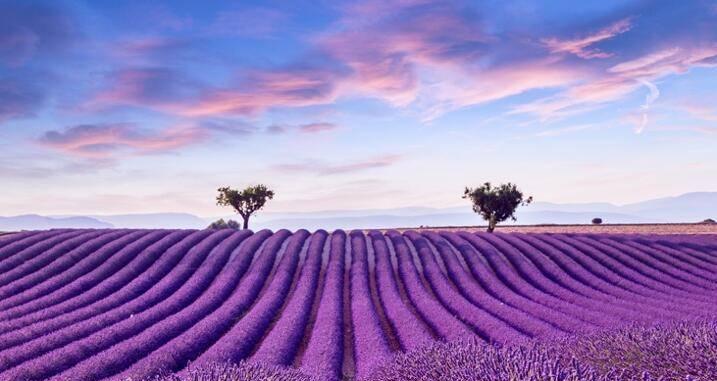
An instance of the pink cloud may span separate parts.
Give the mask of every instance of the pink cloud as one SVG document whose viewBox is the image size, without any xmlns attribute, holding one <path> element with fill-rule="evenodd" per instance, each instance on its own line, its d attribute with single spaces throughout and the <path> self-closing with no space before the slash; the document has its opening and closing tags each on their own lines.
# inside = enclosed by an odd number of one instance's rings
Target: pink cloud
<svg viewBox="0 0 717 381">
<path fill-rule="evenodd" d="M 189 116 L 204 116 L 222 114 L 247 115 L 257 114 L 273 107 L 298 107 L 330 103 L 334 101 L 337 96 L 335 84 L 338 75 L 335 70 L 323 68 L 301 68 L 272 71 L 258 71 L 250 74 L 243 85 L 236 89 L 217 89 L 206 92 L 196 103 L 179 103 L 168 107 L 177 113 Z"/>
<path fill-rule="evenodd" d="M 542 45 L 536 45 L 531 38 L 509 33 L 498 34 L 485 20 L 478 7 L 463 6 L 460 2 L 446 2 L 431 0 L 387 1 L 369 1 L 338 8 L 342 13 L 337 22 L 311 41 L 312 45 L 302 57 L 292 64 L 272 69 L 257 69 L 239 76 L 242 81 L 231 81 L 220 87 L 196 83 L 171 70 L 154 67 L 129 69 L 111 73 L 110 84 L 93 100 L 94 104 L 109 105 L 121 104 L 148 107 L 179 116 L 196 117 L 255 116 L 273 109 L 326 105 L 349 97 L 372 97 L 417 115 L 427 121 L 458 108 L 486 103 L 538 89 L 561 89 L 560 94 L 515 107 L 512 113 L 537 114 L 543 119 L 565 116 L 591 109 L 623 97 L 640 87 L 640 80 L 651 81 L 664 75 L 683 72 L 694 66 L 708 66 L 717 63 L 714 46 L 683 46 L 659 50 L 646 44 L 639 50 L 631 46 L 642 29 L 631 32 L 615 47 L 621 51 L 619 56 L 596 49 L 596 45 L 631 31 L 633 18 L 627 17 L 585 35 L 542 39 Z M 154 51 L 168 49 L 167 41 L 148 39 L 126 48 L 130 51 Z M 642 56 L 615 63 L 617 57 L 630 56 L 639 51 L 648 51 Z M 614 57 L 610 60 L 574 60 L 570 54 L 587 59 Z M 239 15 L 225 14 L 227 19 L 244 15 L 243 10 Z M 639 13 L 643 20 L 649 19 L 649 15 Z"/>
<path fill-rule="evenodd" d="M 198 93 L 202 90 L 199 84 L 189 80 L 180 74 L 170 69 L 162 67 L 143 67 L 139 68 L 129 68 L 113 71 L 106 73 L 107 85 L 101 90 L 89 101 L 85 103 L 84 107 L 101 109 L 109 107 L 124 106 L 154 107 L 163 110 L 169 111 L 178 104 L 187 102 L 198 97 Z"/>
<path fill-rule="evenodd" d="M 570 53 L 582 58 L 588 59 L 597 58 L 608 58 L 614 54 L 601 51 L 597 49 L 587 49 L 592 45 L 605 40 L 610 39 L 631 29 L 632 23 L 630 18 L 626 18 L 618 21 L 604 28 L 593 34 L 585 36 L 580 38 L 563 40 L 556 38 L 548 38 L 540 40 L 554 53 Z"/>
<path fill-rule="evenodd" d="M 694 118 L 700 120 L 717 122 L 717 112 L 713 105 L 708 105 L 703 103 L 691 102 L 684 102 L 678 106 L 679 109 L 685 112 Z"/>
<path fill-rule="evenodd" d="M 457 109 L 489 102 L 537 89 L 570 88 L 595 78 L 596 70 L 586 65 L 562 61 L 560 57 L 546 55 L 543 49 L 538 49 L 526 40 L 511 36 L 496 36 L 484 27 L 481 16 L 455 3 L 421 0 L 384 3 L 374 2 L 351 7 L 337 32 L 325 36 L 317 42 L 327 53 L 352 69 L 352 75 L 342 79 L 341 90 L 376 97 L 397 106 L 416 111 L 425 122 Z M 631 18 L 625 18 L 587 37 L 576 40 L 565 40 L 565 49 L 572 43 L 572 50 L 579 49 L 586 55 L 588 46 L 625 32 L 631 28 Z"/>
<path fill-rule="evenodd" d="M 336 130 L 338 127 L 336 124 L 324 122 L 319 122 L 315 123 L 306 124 L 299 126 L 299 132 L 311 134 L 324 132 Z"/>
<path fill-rule="evenodd" d="M 170 151 L 204 141 L 208 136 L 205 131 L 197 128 L 179 127 L 170 128 L 157 132 L 148 132 L 138 129 L 134 124 L 99 124 L 95 125 L 80 125 L 71 127 L 61 131 L 47 131 L 38 141 L 41 145 L 76 156 L 97 159 L 106 159 L 121 154 L 149 154 Z"/>
<path fill-rule="evenodd" d="M 659 131 L 687 131 L 705 135 L 713 137 L 717 137 L 717 126 L 693 125 L 688 124 L 686 125 L 657 125 L 652 129 Z"/>
<path fill-rule="evenodd" d="M 350 8 L 346 16 L 340 21 L 341 31 L 324 36 L 318 40 L 319 47 L 328 55 L 348 66 L 352 71 L 352 75 L 346 79 L 343 87 L 345 91 L 377 97 L 397 106 L 406 106 L 418 98 L 423 87 L 419 73 L 426 70 L 466 67 L 488 38 L 485 33 L 471 15 L 450 4 L 428 1 L 401 1 L 391 3 L 391 11 L 386 12 L 385 5 L 373 1 Z M 356 10 L 362 17 L 357 19 Z"/>
<path fill-rule="evenodd" d="M 575 83 L 587 74 L 580 68 L 563 65 L 544 60 L 511 65 L 474 72 L 462 72 L 456 70 L 440 74 L 444 81 L 433 87 L 424 96 L 423 101 L 432 106 L 427 106 L 424 112 L 424 119 L 432 119 L 454 109 L 492 101 L 518 94 L 534 89 L 540 89 L 569 86 Z"/>
<path fill-rule="evenodd" d="M 717 66 L 717 45 L 709 45 L 705 46 L 690 47 L 680 48 L 676 47 L 657 51 L 635 59 L 618 64 L 608 69 L 609 72 L 625 77 L 635 78 L 642 77 L 653 78 L 675 73 L 684 73 L 692 67 L 700 66 L 707 67 L 713 67 Z"/>
<path fill-rule="evenodd" d="M 329 164 L 324 162 L 314 161 L 302 163 L 282 164 L 274 166 L 274 169 L 284 172 L 303 172 L 312 173 L 320 175 L 334 175 L 352 173 L 378 168 L 388 167 L 395 164 L 402 159 L 402 155 L 382 155 L 361 160 L 342 164 Z"/>
<path fill-rule="evenodd" d="M 272 70 L 255 70 L 244 75 L 242 81 L 219 88 L 198 86 L 174 72 L 157 68 L 131 69 L 115 72 L 111 85 L 96 97 L 95 103 L 140 105 L 148 106 L 170 113 L 189 117 L 254 116 L 275 108 L 301 107 L 330 104 L 343 97 L 372 97 L 417 113 L 423 120 L 431 120 L 447 112 L 466 106 L 488 102 L 536 89 L 570 86 L 587 75 L 586 69 L 545 56 L 542 49 L 520 59 L 496 59 L 502 47 L 496 44 L 500 41 L 485 30 L 479 15 L 457 4 L 425 0 L 391 2 L 391 12 L 385 12 L 381 1 L 350 6 L 331 31 L 315 39 L 313 52 L 297 64 Z M 138 41 L 130 50 L 163 49 L 164 41 Z M 520 42 L 512 41 L 507 56 L 519 49 Z"/>
<path fill-rule="evenodd" d="M 148 37 L 134 38 L 126 40 L 118 41 L 112 44 L 110 54 L 117 56 L 121 59 L 138 58 L 145 59 L 165 53 L 175 52 L 179 52 L 190 47 L 191 43 L 187 40 L 163 37 L 150 36 Z"/>
<path fill-rule="evenodd" d="M 594 108 L 607 103 L 616 101 L 642 87 L 645 82 L 651 83 L 658 79 L 671 74 L 683 73 L 691 68 L 700 66 L 711 67 L 717 66 L 717 46 L 697 46 L 699 47 L 672 48 L 660 50 L 615 65 L 602 72 L 586 78 L 582 84 L 570 87 L 555 96 L 541 99 L 514 107 L 511 114 L 532 114 L 537 115 L 543 120 L 559 118 Z"/>
</svg>

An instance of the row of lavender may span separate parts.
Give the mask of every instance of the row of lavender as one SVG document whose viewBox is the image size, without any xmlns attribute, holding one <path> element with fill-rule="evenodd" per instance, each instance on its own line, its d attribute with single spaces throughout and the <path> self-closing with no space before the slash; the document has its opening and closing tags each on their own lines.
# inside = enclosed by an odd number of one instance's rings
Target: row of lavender
<svg viewBox="0 0 717 381">
<path fill-rule="evenodd" d="M 21 233 L 0 237 L 0 380 L 62 380 L 139 379 L 163 372 L 186 372 L 187 366 L 248 360 L 270 365 L 293 366 L 318 379 L 334 380 L 346 375 L 364 378 L 399 351 L 410 351 L 436 340 L 451 341 L 471 337 L 499 345 L 610 328 L 628 323 L 655 323 L 677 319 L 714 318 L 717 314 L 717 238 L 709 236 L 474 234 L 459 232 L 344 232 L 270 231 L 57 230 Z"/>
</svg>

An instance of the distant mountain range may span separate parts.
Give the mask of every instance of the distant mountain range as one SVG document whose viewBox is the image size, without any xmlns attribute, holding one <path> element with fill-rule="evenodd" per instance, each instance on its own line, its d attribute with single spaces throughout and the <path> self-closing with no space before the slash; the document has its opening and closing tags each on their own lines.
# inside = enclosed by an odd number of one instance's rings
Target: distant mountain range
<svg viewBox="0 0 717 381">
<path fill-rule="evenodd" d="M 717 219 L 717 192 L 695 192 L 673 197 L 662 198 L 624 205 L 616 205 L 608 203 L 579 203 L 567 204 L 536 202 L 527 207 L 521 208 L 517 214 L 519 224 L 589 224 L 594 217 L 601 217 L 605 223 L 647 223 L 698 222 L 710 218 Z M 482 225 L 483 221 L 466 205 L 461 207 L 441 208 L 413 207 L 389 209 L 322 211 L 301 213 L 262 213 L 252 220 L 252 229 L 264 228 L 275 229 L 285 228 L 293 230 L 303 228 L 311 230 L 322 229 L 385 228 L 431 226 L 459 226 Z M 0 231 L 60 228 L 203 228 L 218 218 L 202 218 L 188 213 L 150 213 L 144 214 L 69 216 L 50 216 L 28 215 L 9 217 L 0 217 Z M 225 218 L 237 218 L 233 216 L 221 216 Z"/>
<path fill-rule="evenodd" d="M 112 228 L 114 225 L 94 219 L 95 218 L 77 216 L 75 217 L 49 217 L 37 215 L 23 215 L 11 217 L 0 217 L 0 231 L 31 230 L 40 230 L 58 228 Z"/>
</svg>

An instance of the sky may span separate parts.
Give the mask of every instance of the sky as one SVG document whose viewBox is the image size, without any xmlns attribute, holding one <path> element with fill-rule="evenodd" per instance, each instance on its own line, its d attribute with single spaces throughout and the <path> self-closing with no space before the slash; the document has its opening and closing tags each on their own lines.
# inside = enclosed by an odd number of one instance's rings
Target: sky
<svg viewBox="0 0 717 381">
<path fill-rule="evenodd" d="M 512 181 L 538 201 L 626 203 L 696 191 L 717 191 L 717 1 L 435 1 L 431 0 L 307 1 L 0 1 L 0 216 L 34 213 L 47 215 L 185 212 L 206 216 L 227 213 L 215 205 L 216 188 L 266 183 L 277 192 L 266 211 L 281 212 L 404 207 L 411 206 L 443 207 L 467 204 L 461 197 L 465 186 Z"/>
</svg>

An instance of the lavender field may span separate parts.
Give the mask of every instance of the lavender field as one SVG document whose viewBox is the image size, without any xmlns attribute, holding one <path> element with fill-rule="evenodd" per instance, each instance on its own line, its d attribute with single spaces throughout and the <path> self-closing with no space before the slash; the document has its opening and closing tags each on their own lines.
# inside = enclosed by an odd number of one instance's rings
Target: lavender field
<svg viewBox="0 0 717 381">
<path fill-rule="evenodd" d="M 317 232 L 206 230 L 54 230 L 17 233 L 0 237 L 0 380 L 142 380 L 161 375 L 174 379 L 211 380 L 469 379 L 482 380 L 596 380 L 705 379 L 717 373 L 717 302 L 717 237 L 712 235 L 502 234 L 421 231 Z"/>
</svg>

